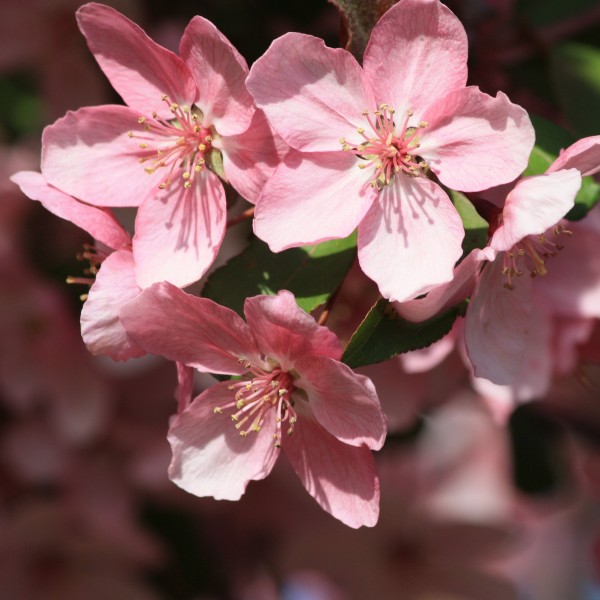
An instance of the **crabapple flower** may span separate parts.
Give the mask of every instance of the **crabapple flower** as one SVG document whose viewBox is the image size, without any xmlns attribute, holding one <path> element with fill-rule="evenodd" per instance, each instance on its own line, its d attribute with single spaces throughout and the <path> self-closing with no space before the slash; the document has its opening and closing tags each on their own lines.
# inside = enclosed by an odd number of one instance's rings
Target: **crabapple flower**
<svg viewBox="0 0 600 600">
<path fill-rule="evenodd" d="M 461 219 L 444 190 L 428 176 L 433 173 L 446 186 L 464 191 L 477 191 L 511 181 L 525 169 L 534 141 L 534 132 L 526 112 L 500 92 L 494 99 L 474 87 L 465 87 L 467 76 L 467 39 L 463 26 L 449 9 L 437 0 L 401 0 L 382 17 L 374 28 L 361 67 L 348 51 L 326 47 L 320 39 L 292 32 L 276 40 L 251 69 L 247 84 L 258 106 L 264 110 L 273 128 L 292 148 L 266 184 L 257 203 L 254 225 L 256 235 L 267 242 L 273 251 L 349 235 L 358 225 L 358 256 L 363 271 L 377 283 L 382 294 L 390 300 L 407 301 L 451 279 L 454 265 L 459 258 L 464 232 Z"/>
<path fill-rule="evenodd" d="M 386 429 L 385 420 L 373 385 L 368 378 L 357 374 L 340 362 L 341 348 L 335 335 L 299 308 L 291 292 L 283 291 L 277 296 L 255 296 L 245 301 L 246 323 L 234 312 L 207 299 L 191 296 L 166 282 L 153 285 L 121 310 L 121 319 L 129 334 L 148 351 L 207 372 L 235 375 L 240 378 L 218 383 L 202 393 L 173 420 L 168 436 L 173 452 L 169 475 L 178 486 L 195 495 L 232 500 L 240 499 L 249 481 L 262 479 L 270 473 L 282 449 L 307 490 L 325 510 L 351 527 L 372 526 L 378 521 L 379 485 L 371 452 L 382 447 Z"/>
<path fill-rule="evenodd" d="M 81 297 L 85 300 L 81 315 L 81 335 L 88 349 L 92 354 L 108 355 L 117 361 L 142 356 L 146 352 L 128 336 L 119 319 L 119 310 L 124 303 L 138 295 L 142 291 L 135 281 L 134 261 L 131 249 L 131 237 L 118 222 L 108 208 L 89 205 L 79 201 L 50 185 L 41 173 L 29 171 L 21 171 L 12 176 L 11 180 L 19 186 L 24 194 L 34 200 L 38 200 L 48 211 L 80 227 L 95 239 L 95 246 L 86 246 L 81 257 L 89 262 L 90 266 L 86 277 L 70 277 L 67 282 L 91 286 L 88 293 Z"/>
<path fill-rule="evenodd" d="M 225 191 L 218 175 L 229 181 L 240 194 L 251 201 L 256 200 L 265 178 L 278 158 L 271 130 L 263 114 L 257 111 L 244 83 L 248 70 L 245 61 L 222 34 L 206 18 L 194 17 L 183 34 L 179 56 L 155 43 L 135 24 L 113 9 L 96 3 L 83 5 L 77 13 L 78 23 L 99 65 L 128 106 L 108 105 L 84 108 L 68 114 L 45 129 L 43 136 L 42 171 L 48 182 L 63 192 L 97 206 L 138 206 L 133 244 L 136 283 L 142 288 L 165 279 L 183 287 L 198 280 L 213 262 L 223 239 L 226 221 Z"/>
</svg>

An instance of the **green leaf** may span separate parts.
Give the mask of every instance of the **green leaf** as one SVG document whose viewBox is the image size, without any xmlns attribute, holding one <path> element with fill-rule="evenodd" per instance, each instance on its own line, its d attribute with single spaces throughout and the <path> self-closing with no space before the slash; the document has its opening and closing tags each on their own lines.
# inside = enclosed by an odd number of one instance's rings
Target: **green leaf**
<svg viewBox="0 0 600 600">
<path fill-rule="evenodd" d="M 342 43 L 356 58 L 361 59 L 369 39 L 371 31 L 379 19 L 397 0 L 329 0 L 330 3 L 336 6 L 342 17 L 343 22 Z"/>
<path fill-rule="evenodd" d="M 371 309 L 350 340 L 343 354 L 342 361 L 353 368 L 385 361 L 398 354 L 427 347 L 440 339 L 449 332 L 458 316 L 464 316 L 466 309 L 466 301 L 433 318 L 421 323 L 414 323 L 401 318 L 387 300 L 380 299 Z"/>
<path fill-rule="evenodd" d="M 317 245 L 291 249 L 275 254 L 271 252 L 266 244 L 254 237 L 244 251 L 211 274 L 203 290 L 202 295 L 232 309 L 242 315 L 245 297 L 261 294 L 276 294 L 281 290 L 288 290 L 295 294 L 298 305 L 307 312 L 311 312 L 327 301 L 341 283 L 352 264 L 356 254 L 356 233 L 344 239 L 327 241 Z"/>
<path fill-rule="evenodd" d="M 454 190 L 450 190 L 449 193 L 454 205 L 462 220 L 465 231 L 465 237 L 462 244 L 463 253 L 463 257 L 469 254 L 474 248 L 484 248 L 487 242 L 489 225 L 486 220 L 481 217 L 469 199 L 463 194 Z"/>
<path fill-rule="evenodd" d="M 569 121 L 578 135 L 583 136 L 596 135 L 600 133 L 600 112 L 598 108 L 600 104 L 600 49 L 590 45 L 570 42 L 559 45 L 553 50 L 550 61 L 552 78 L 561 104 Z"/>
<path fill-rule="evenodd" d="M 530 157 L 528 166 L 522 176 L 538 175 L 544 173 L 562 150 L 576 141 L 570 133 L 558 126 L 540 117 L 531 116 L 536 133 L 536 143 Z M 600 199 L 600 186 L 591 176 L 583 178 L 581 187 L 576 197 L 574 206 L 565 217 L 569 220 L 576 221 L 584 218 Z"/>
</svg>

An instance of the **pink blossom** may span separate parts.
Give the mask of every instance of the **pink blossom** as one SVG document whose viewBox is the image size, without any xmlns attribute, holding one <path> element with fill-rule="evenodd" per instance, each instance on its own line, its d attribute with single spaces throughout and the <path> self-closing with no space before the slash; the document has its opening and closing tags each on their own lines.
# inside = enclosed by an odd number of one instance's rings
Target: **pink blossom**
<svg viewBox="0 0 600 600">
<path fill-rule="evenodd" d="M 179 56 L 153 42 L 140 28 L 112 8 L 91 2 L 77 12 L 78 23 L 97 62 L 128 106 L 107 105 L 85 108 L 69 113 L 45 130 L 43 136 L 42 171 L 49 184 L 70 195 L 97 206 L 138 206 L 133 243 L 135 279 L 140 288 L 165 279 L 183 287 L 198 280 L 214 260 L 223 239 L 226 220 L 225 192 L 218 175 L 223 175 L 246 199 L 255 200 L 277 156 L 271 130 L 261 112 L 256 110 L 244 82 L 248 70 L 245 61 L 213 24 L 199 16 L 191 20 L 182 37 Z"/>
<path fill-rule="evenodd" d="M 452 279 L 452 269 L 461 254 L 461 243 L 464 233 L 461 221 L 446 193 L 428 177 L 431 170 L 445 186 L 466 191 L 481 190 L 513 180 L 525 168 L 535 136 L 527 114 L 501 93 L 494 99 L 473 87 L 466 87 L 467 38 L 463 26 L 439 0 L 401 0 L 384 15 L 374 28 L 364 56 L 363 69 L 346 50 L 328 48 L 317 38 L 292 32 L 276 40 L 252 68 L 247 84 L 258 106 L 264 110 L 272 126 L 292 148 L 263 189 L 256 208 L 255 233 L 275 250 L 347 236 L 358 226 L 358 257 L 363 271 L 376 282 L 386 299 L 405 301 Z"/>
<path fill-rule="evenodd" d="M 351 527 L 374 526 L 378 515 L 379 485 L 370 450 L 381 448 L 385 435 L 385 422 L 374 387 L 368 378 L 357 374 L 340 362 L 341 349 L 336 336 L 297 307 L 292 293 L 281 291 L 278 296 L 258 296 L 245 300 L 246 323 L 234 312 L 207 299 L 191 296 L 166 282 L 153 285 L 121 310 L 121 319 L 129 334 L 148 351 L 208 372 L 241 376 L 240 380 L 222 381 L 203 392 L 171 422 L 169 437 L 173 452 L 169 476 L 178 486 L 195 495 L 235 500 L 240 498 L 250 480 L 262 479 L 270 473 L 282 448 L 306 489 L 324 509 Z"/>
</svg>

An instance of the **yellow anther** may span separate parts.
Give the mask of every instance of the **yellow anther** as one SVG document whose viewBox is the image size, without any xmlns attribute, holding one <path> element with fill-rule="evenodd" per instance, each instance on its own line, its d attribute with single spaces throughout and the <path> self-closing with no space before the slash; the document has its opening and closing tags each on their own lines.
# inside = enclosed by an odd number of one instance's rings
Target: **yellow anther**
<svg viewBox="0 0 600 600">
<path fill-rule="evenodd" d="M 172 103 L 170 106 L 170 110 L 173 112 L 175 112 L 179 107 L 179 105 L 175 103 Z"/>
<path fill-rule="evenodd" d="M 184 184 L 184 188 L 187 189 L 189 189 L 190 188 L 192 184 L 191 181 L 186 181 Z"/>
<path fill-rule="evenodd" d="M 182 110 L 185 114 L 189 113 L 189 109 L 190 110 L 188 105 L 183 105 Z"/>
<path fill-rule="evenodd" d="M 357 131 L 359 134 L 363 134 L 364 132 L 364 128 L 360 127 L 357 130 Z"/>
<path fill-rule="evenodd" d="M 220 414 L 222 413 L 222 409 L 219 407 L 215 407 L 213 411 L 215 415 L 216 414 Z"/>
<path fill-rule="evenodd" d="M 238 410 L 242 408 L 245 404 L 245 402 L 242 398 L 242 400 L 238 400 L 236 403 L 236 407 Z"/>
<path fill-rule="evenodd" d="M 197 166 L 201 166 L 205 164 L 205 159 L 201 158 L 197 160 L 196 164 Z"/>
<path fill-rule="evenodd" d="M 213 142 L 211 141 L 213 140 L 212 136 L 208 135 L 204 138 L 207 143 Z"/>
<path fill-rule="evenodd" d="M 412 109 L 408 109 L 406 112 L 407 116 L 411 117 L 412 115 L 413 117 L 414 111 Z"/>
<path fill-rule="evenodd" d="M 194 171 L 197 173 L 201 172 L 202 171 L 202 167 L 201 165 L 197 165 L 194 167 Z"/>
<path fill-rule="evenodd" d="M 131 131 L 129 131 L 127 135 L 128 135 L 129 138 L 133 138 L 134 136 L 133 132 Z"/>
<path fill-rule="evenodd" d="M 137 121 L 139 124 L 143 124 L 146 120 L 147 119 L 143 116 L 140 116 Z"/>
<path fill-rule="evenodd" d="M 342 138 L 339 138 L 339 143 L 343 145 L 347 142 L 346 141 L 344 137 L 340 137 Z"/>
<path fill-rule="evenodd" d="M 147 174 L 153 174 L 155 171 L 156 170 L 155 167 L 145 167 L 144 169 Z"/>
<path fill-rule="evenodd" d="M 143 143 L 139 144 L 139 146 L 141 149 L 144 149 L 148 147 L 148 144 L 147 143 Z"/>
<path fill-rule="evenodd" d="M 422 128 L 424 128 L 428 126 L 430 124 L 426 121 L 422 121 L 419 123 L 419 127 Z"/>
<path fill-rule="evenodd" d="M 159 184 L 158 188 L 162 190 L 164 190 L 166 188 L 166 184 L 164 183 L 160 183 L 162 184 Z"/>
<path fill-rule="evenodd" d="M 164 94 L 166 95 L 164 95 L 161 97 L 162 101 L 167 101 L 168 99 L 168 95 Z"/>
<path fill-rule="evenodd" d="M 198 146 L 198 150 L 202 152 L 204 152 L 206 149 L 206 145 L 202 143 L 201 142 Z"/>
<path fill-rule="evenodd" d="M 195 133 L 199 133 L 200 132 L 200 128 L 197 124 L 195 127 L 194 125 L 194 131 Z"/>
<path fill-rule="evenodd" d="M 189 179 L 191 174 L 189 174 L 191 173 L 187 171 L 182 174 L 182 177 L 187 180 L 188 179 Z"/>
<path fill-rule="evenodd" d="M 152 116 L 155 120 L 158 116 L 157 112 L 153 111 L 155 112 L 152 112 Z"/>
</svg>

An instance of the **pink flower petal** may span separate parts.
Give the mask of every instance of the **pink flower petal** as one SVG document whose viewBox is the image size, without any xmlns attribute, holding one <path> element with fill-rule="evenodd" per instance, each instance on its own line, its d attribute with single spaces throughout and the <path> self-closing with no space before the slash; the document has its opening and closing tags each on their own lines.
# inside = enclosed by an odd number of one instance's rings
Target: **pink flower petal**
<svg viewBox="0 0 600 600">
<path fill-rule="evenodd" d="M 490 241 L 490 246 L 497 251 L 508 251 L 517 243 L 529 235 L 537 235 L 541 234 L 558 223 L 563 216 L 573 207 L 576 195 L 581 185 L 581 174 L 575 169 L 569 169 L 521 179 L 507 196 L 502 214 L 502 223 L 494 233 Z"/>
<path fill-rule="evenodd" d="M 147 351 L 204 371 L 226 374 L 244 374 L 247 370 L 238 359 L 246 359 L 259 364 L 260 356 L 252 335 L 246 323 L 234 312 L 207 299 L 189 295 L 171 284 L 166 282 L 155 284 L 142 292 L 140 296 L 121 309 L 121 319 L 128 333 Z"/>
<path fill-rule="evenodd" d="M 229 381 L 216 384 L 197 397 L 185 411 L 178 415 L 171 425 L 168 436 L 173 452 L 173 456 L 169 471 L 169 478 L 180 487 L 188 492 L 200 497 L 211 496 L 217 499 L 236 500 L 241 497 L 250 481 L 262 479 L 270 473 L 279 454 L 273 440 L 275 429 L 275 419 L 267 419 L 260 432 L 242 437 L 228 415 L 215 414 L 214 410 L 233 401 L 234 393 L 228 387 Z"/>
<path fill-rule="evenodd" d="M 295 367 L 299 375 L 295 385 L 306 392 L 314 418 L 323 428 L 340 441 L 353 446 L 365 445 L 373 451 L 382 448 L 386 433 L 386 421 L 381 408 L 374 385 L 369 378 L 355 373 L 346 365 L 330 358 L 308 355 L 297 361 Z"/>
<path fill-rule="evenodd" d="M 516 380 L 524 359 L 528 336 L 532 335 L 533 294 L 531 277 L 525 276 L 517 279 L 513 290 L 504 288 L 502 253 L 494 262 L 488 263 L 482 273 L 477 289 L 471 299 L 465 321 L 465 337 L 467 352 L 476 376 L 485 378 L 499 385 L 510 385 Z"/>
<path fill-rule="evenodd" d="M 546 262 L 547 274 L 534 280 L 534 287 L 553 313 L 568 317 L 593 317 L 600 318 L 600 254 L 598 250 L 600 243 L 600 233 L 584 226 L 587 218 L 582 221 L 564 225 L 573 232 L 573 236 L 560 236 L 557 241 L 565 246 L 557 255 Z"/>
<path fill-rule="evenodd" d="M 325 357 L 339 360 L 343 352 L 336 335 L 327 328 L 317 324 L 315 320 L 297 305 L 293 295 L 284 289 L 276 296 L 263 295 L 245 299 L 244 311 L 247 323 L 253 333 L 262 354 L 278 361 L 284 371 L 291 370 L 297 360 L 306 355 Z"/>
<path fill-rule="evenodd" d="M 167 105 L 162 99 L 163 95 L 168 95 L 170 101 L 182 104 L 191 104 L 196 98 L 196 85 L 186 65 L 177 55 L 157 44 L 147 36 L 141 28 L 114 9 L 97 3 L 89 3 L 77 10 L 77 20 L 80 28 L 86 38 L 91 51 L 114 88 L 128 105 L 148 116 L 154 112 L 163 118 L 170 119 L 172 115 Z"/>
<path fill-rule="evenodd" d="M 405 301 L 427 292 L 435 287 L 452 279 L 454 265 L 462 253 L 461 243 L 464 235 L 461 219 L 446 194 L 437 184 L 426 178 L 411 177 L 400 174 L 394 184 L 383 189 L 358 229 L 358 256 L 361 267 L 366 274 L 376 282 L 383 296 L 393 301 Z"/>
<path fill-rule="evenodd" d="M 510 102 L 506 95 L 500 92 L 495 98 L 485 94 L 475 87 L 468 87 L 451 92 L 430 105 L 422 118 L 430 124 L 422 131 L 420 148 L 417 152 L 446 186 L 463 191 L 477 191 L 512 181 L 526 168 L 534 142 L 535 134 L 528 115 L 524 109 Z"/>
<path fill-rule="evenodd" d="M 471 294 L 476 282 L 476 276 L 482 264 L 477 252 L 472 250 L 454 269 L 454 278 L 449 282 L 436 287 L 423 298 L 416 299 L 401 303 L 394 303 L 395 310 L 404 318 L 410 321 L 417 322 L 424 321 L 450 308 L 465 299 Z"/>
<path fill-rule="evenodd" d="M 82 337 L 88 349 L 92 354 L 109 356 L 116 360 L 126 360 L 144 355 L 145 351 L 128 335 L 119 319 L 120 310 L 123 305 L 140 294 L 141 290 L 136 284 L 134 274 L 134 264 L 131 252 L 123 250 L 112 253 L 104 260 L 83 306 L 81 314 L 81 329 Z"/>
<path fill-rule="evenodd" d="M 175 394 L 175 398 L 177 402 L 177 413 L 180 413 L 189 406 L 192 400 L 192 397 L 194 385 L 194 369 L 177 361 L 176 365 L 178 382 Z"/>
<path fill-rule="evenodd" d="M 198 96 L 195 103 L 203 112 L 205 124 L 214 125 L 220 135 L 230 135 L 240 133 L 247 129 L 251 121 L 255 108 L 253 100 L 245 85 L 248 69 L 245 61 L 220 31 L 209 21 L 197 15 L 189 23 L 182 37 L 180 45 L 180 54 L 194 76 L 198 86 Z"/>
<path fill-rule="evenodd" d="M 196 176 L 194 183 L 189 190 L 181 186 L 173 186 L 172 193 L 164 198 L 150 198 L 138 208 L 135 226 L 136 232 L 133 239 L 133 251 L 136 263 L 136 275 L 139 285 L 143 288 L 160 281 L 168 281 L 180 287 L 188 285 L 200 279 L 213 262 L 218 252 L 225 233 L 226 219 L 226 203 L 224 189 L 218 177 L 207 169 Z"/>
<path fill-rule="evenodd" d="M 267 182 L 257 204 L 254 222 L 254 229 L 257 236 L 269 244 L 272 251 L 277 252 L 292 247 L 317 243 L 330 239 L 346 237 L 354 230 L 369 209 L 377 192 L 369 185 L 370 173 L 358 168 L 359 159 L 350 153 L 340 152 L 304 154 L 292 150 Z"/>
<path fill-rule="evenodd" d="M 139 112 L 127 107 L 108 105 L 81 109 L 75 112 L 70 112 L 50 126 L 45 128 L 42 139 L 42 172 L 50 184 L 71 195 L 93 205 L 106 206 L 138 206 L 145 198 L 159 196 L 158 181 L 144 171 L 144 167 L 138 161 L 140 150 L 137 143 L 127 135 L 138 123 Z"/>
<path fill-rule="evenodd" d="M 122 249 L 130 247 L 131 239 L 129 235 L 118 222 L 114 216 L 106 209 L 90 206 L 78 201 L 47 183 L 42 173 L 21 171 L 12 176 L 11 180 L 19 185 L 24 194 L 32 199 L 37 200 L 50 212 L 73 223 L 88 233 L 95 239 L 113 249 Z"/>
<path fill-rule="evenodd" d="M 256 110 L 249 128 L 239 135 L 224 137 L 220 139 L 220 147 L 222 151 L 224 171 L 229 183 L 247 200 L 252 203 L 256 202 L 266 182 L 270 178 L 289 147 L 278 135 L 273 133 L 263 112 Z"/>
<path fill-rule="evenodd" d="M 364 124 L 363 111 L 375 109 L 374 100 L 361 68 L 352 55 L 343 49 L 326 47 L 322 39 L 298 33 L 288 33 L 274 41 L 264 55 L 255 62 L 251 69 L 247 84 L 258 106 L 264 110 L 273 127 L 291 147 L 309 152 L 332 151 L 341 149 L 340 138 L 344 137 L 358 144 L 364 140 L 355 131 Z"/>
<path fill-rule="evenodd" d="M 433 101 L 455 89 L 464 87 L 467 80 L 467 37 L 463 26 L 453 13 L 445 6 L 436 0 L 403 0 L 388 10 L 373 29 L 369 43 L 365 51 L 363 62 L 366 76 L 376 94 L 377 102 L 390 104 L 398 114 L 404 114 L 408 109 L 413 110 L 417 121 L 421 120 L 422 113 Z"/>
<path fill-rule="evenodd" d="M 581 172 L 582 176 L 592 175 L 600 171 L 600 136 L 591 136 L 579 140 L 561 152 L 559 156 L 550 166 L 547 171 L 548 173 L 564 169 L 576 168 Z"/>
<path fill-rule="evenodd" d="M 366 447 L 357 447 L 344 444 L 329 434 L 319 425 L 311 419 L 299 415 L 293 434 L 283 437 L 283 449 L 304 487 L 323 509 L 350 527 L 375 526 L 379 512 L 379 483 L 372 454 Z"/>
</svg>

